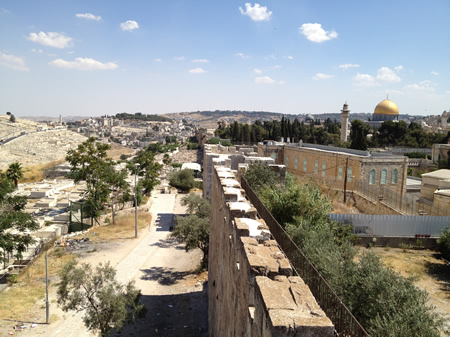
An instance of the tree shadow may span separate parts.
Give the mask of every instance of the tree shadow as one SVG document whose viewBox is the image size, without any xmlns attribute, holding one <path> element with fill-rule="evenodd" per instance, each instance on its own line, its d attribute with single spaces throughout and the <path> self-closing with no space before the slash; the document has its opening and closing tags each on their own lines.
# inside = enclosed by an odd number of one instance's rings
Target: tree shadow
<svg viewBox="0 0 450 337">
<path fill-rule="evenodd" d="M 138 319 L 133 323 L 126 325 L 121 332 L 117 334 L 113 332 L 110 337 L 123 336 L 161 336 L 208 337 L 208 310 L 207 287 L 205 283 L 198 291 L 173 295 L 142 295 L 141 301 L 145 306 L 147 310 L 145 317 Z"/>
<path fill-rule="evenodd" d="M 426 262 L 425 268 L 426 267 L 429 274 L 435 278 L 438 279 L 443 291 L 450 292 L 450 264 L 446 262 L 443 258 L 441 254 L 433 254 L 433 257 L 438 260 L 442 261 L 442 263 L 434 263 Z"/>
<path fill-rule="evenodd" d="M 185 249 L 182 244 L 179 243 L 176 239 L 172 237 L 168 237 L 167 239 L 161 240 L 150 245 L 151 246 L 156 246 L 162 248 L 174 248 L 178 250 L 185 250 Z"/>
<path fill-rule="evenodd" d="M 180 280 L 191 274 L 191 271 L 182 271 L 184 272 L 173 271 L 173 268 L 157 267 L 153 267 L 149 269 L 140 269 L 145 274 L 140 279 L 145 280 L 157 281 L 159 284 L 168 286 L 176 284 Z"/>
</svg>

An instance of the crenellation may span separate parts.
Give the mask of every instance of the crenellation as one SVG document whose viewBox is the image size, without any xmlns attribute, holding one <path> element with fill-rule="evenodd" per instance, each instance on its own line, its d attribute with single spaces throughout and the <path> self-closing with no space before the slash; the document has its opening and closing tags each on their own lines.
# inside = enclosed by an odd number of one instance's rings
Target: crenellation
<svg viewBox="0 0 450 337">
<path fill-rule="evenodd" d="M 314 336 L 327 337 L 333 335 L 334 328 L 332 322 L 325 316 L 316 302 L 309 289 L 299 277 L 293 277 L 294 272 L 288 260 L 272 236 L 266 223 L 258 217 L 257 211 L 245 197 L 244 191 L 236 184 L 235 173 L 232 169 L 220 166 L 213 168 L 211 178 L 211 198 L 212 204 L 210 238 L 208 294 L 209 302 L 209 332 L 211 337 L 234 336 L 272 337 L 277 336 Z"/>
</svg>

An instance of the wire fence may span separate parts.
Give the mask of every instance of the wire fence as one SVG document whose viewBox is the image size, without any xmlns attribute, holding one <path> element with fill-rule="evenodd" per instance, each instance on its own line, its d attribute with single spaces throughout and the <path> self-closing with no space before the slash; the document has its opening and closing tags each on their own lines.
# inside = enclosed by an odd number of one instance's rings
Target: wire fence
<svg viewBox="0 0 450 337">
<path fill-rule="evenodd" d="M 369 337 L 369 335 L 360 324 L 326 281 L 284 230 L 283 228 L 276 220 L 248 184 L 244 178 L 241 178 L 241 187 L 244 189 L 249 200 L 257 210 L 261 218 L 265 221 L 278 244 L 289 260 L 294 270 L 304 281 L 308 286 L 322 309 L 334 324 L 337 336 Z"/>
<path fill-rule="evenodd" d="M 447 216 L 450 216 L 450 209 L 439 207 L 433 204 L 433 202 L 410 196 L 403 196 L 396 192 L 386 186 L 381 186 L 360 181 L 354 181 L 353 190 L 370 200 L 374 201 L 378 200 L 390 207 L 404 214 L 409 215 Z"/>
</svg>

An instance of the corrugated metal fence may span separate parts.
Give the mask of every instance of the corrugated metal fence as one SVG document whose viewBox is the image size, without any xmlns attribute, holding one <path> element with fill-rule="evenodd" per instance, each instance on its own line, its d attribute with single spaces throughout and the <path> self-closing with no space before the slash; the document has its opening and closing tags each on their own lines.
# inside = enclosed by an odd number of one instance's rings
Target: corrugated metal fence
<svg viewBox="0 0 450 337">
<path fill-rule="evenodd" d="M 334 221 L 346 224 L 352 224 L 354 229 L 354 233 L 358 235 L 393 236 L 413 237 L 416 235 L 424 235 L 432 237 L 436 237 L 440 236 L 442 230 L 450 226 L 450 216 L 416 216 L 394 215 L 377 215 L 355 214 L 329 214 L 330 219 Z"/>
</svg>

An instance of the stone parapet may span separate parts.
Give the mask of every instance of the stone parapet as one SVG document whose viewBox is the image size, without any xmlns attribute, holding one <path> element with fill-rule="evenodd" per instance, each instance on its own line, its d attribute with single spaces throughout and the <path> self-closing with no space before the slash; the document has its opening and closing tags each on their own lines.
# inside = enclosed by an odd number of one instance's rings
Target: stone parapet
<svg viewBox="0 0 450 337">
<path fill-rule="evenodd" d="M 212 169 L 211 198 L 211 218 L 208 289 L 209 307 L 209 335 L 213 337 L 242 336 L 262 337 L 289 336 L 318 336 L 322 337 L 333 336 L 334 326 L 318 305 L 309 288 L 294 272 L 289 261 L 271 236 L 269 229 L 263 220 L 259 219 L 255 208 L 249 203 L 232 170 L 224 167 L 216 167 Z"/>
</svg>

